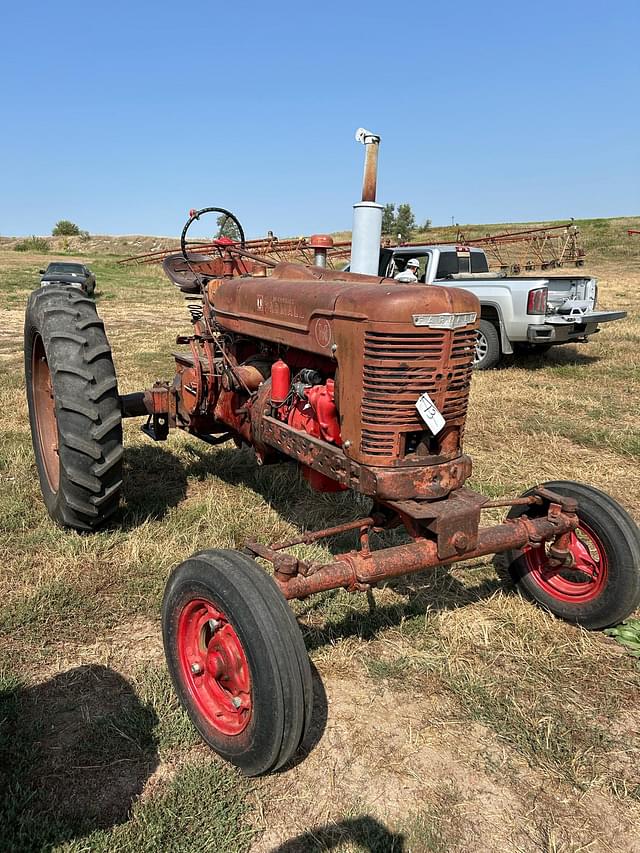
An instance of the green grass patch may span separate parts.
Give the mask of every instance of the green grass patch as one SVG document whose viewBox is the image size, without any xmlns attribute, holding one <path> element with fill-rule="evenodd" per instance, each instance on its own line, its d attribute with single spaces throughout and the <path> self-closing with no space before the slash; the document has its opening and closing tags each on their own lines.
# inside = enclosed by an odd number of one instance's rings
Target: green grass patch
<svg viewBox="0 0 640 853">
<path fill-rule="evenodd" d="M 234 771 L 222 766 L 209 755 L 168 764 L 166 772 L 160 775 L 152 797 L 141 797 L 161 758 L 181 738 L 183 746 L 193 741 L 161 676 L 152 672 L 141 675 L 141 698 L 126 679 L 104 666 L 84 666 L 63 673 L 31 688 L 6 672 L 0 676 L 0 824 L 2 828 L 2 850 L 8 853 L 52 849 L 68 851 L 169 851 L 229 850 L 233 853 L 247 850 L 252 834 L 248 821 L 247 785 Z"/>
<path fill-rule="evenodd" d="M 18 242 L 14 246 L 14 251 L 19 252 L 26 252 L 49 253 L 49 245 L 46 239 L 34 235 L 30 237 Z"/>
<path fill-rule="evenodd" d="M 254 833 L 248 821 L 248 810 L 245 797 L 246 785 L 232 772 L 203 759 L 180 769 L 173 780 L 153 797 L 136 804 L 128 821 L 112 830 L 93 832 L 80 841 L 66 845 L 61 849 L 67 853 L 80 853 L 89 847 L 96 853 L 128 853 L 133 850 L 149 853 L 162 853 L 173 850 L 183 853 L 200 853 L 204 850 L 243 853 L 249 849 Z"/>
</svg>

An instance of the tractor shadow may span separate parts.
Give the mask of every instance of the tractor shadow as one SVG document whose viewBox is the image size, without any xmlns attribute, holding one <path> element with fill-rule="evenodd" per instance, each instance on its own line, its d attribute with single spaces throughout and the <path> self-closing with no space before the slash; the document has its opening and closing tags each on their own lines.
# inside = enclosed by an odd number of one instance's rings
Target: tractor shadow
<svg viewBox="0 0 640 853">
<path fill-rule="evenodd" d="M 188 473 L 183 463 L 176 453 L 150 441 L 149 444 L 125 448 L 123 460 L 124 470 L 124 479 L 122 503 L 120 511 L 114 520 L 112 526 L 119 529 L 132 530 L 149 520 L 160 520 L 186 497 L 188 481 Z"/>
<path fill-rule="evenodd" d="M 321 740 L 324 734 L 328 718 L 328 701 L 323 681 L 314 663 L 310 660 L 313 688 L 313 703 L 311 717 L 308 730 L 294 756 L 275 772 L 278 774 L 285 773 L 303 762 L 315 748 Z"/>
<path fill-rule="evenodd" d="M 508 593 L 515 591 L 511 580 L 503 576 L 501 570 L 497 567 L 498 577 L 485 578 L 475 585 L 466 585 L 451 574 L 446 566 L 416 574 L 404 576 L 386 583 L 386 588 L 393 590 L 401 599 L 389 604 L 378 604 L 372 595 L 369 596 L 369 607 L 367 611 L 351 609 L 339 618 L 333 619 L 330 614 L 322 626 L 308 626 L 304 624 L 304 617 L 313 615 L 315 611 L 331 610 L 331 599 L 340 595 L 342 591 L 333 591 L 311 599 L 309 605 L 297 614 L 303 621 L 302 625 L 306 648 L 310 652 L 352 637 L 367 641 L 375 639 L 380 632 L 393 628 L 415 617 L 423 617 L 430 613 L 453 610 L 486 600 L 500 590 Z M 493 566 L 489 558 L 469 567 L 469 570 L 486 570 Z"/>
<path fill-rule="evenodd" d="M 404 835 L 392 832 L 381 822 L 370 816 L 364 815 L 316 827 L 291 839 L 272 849 L 269 853 L 318 853 L 332 850 L 347 844 L 355 844 L 359 850 L 375 853 L 403 853 L 407 850 Z"/>
<path fill-rule="evenodd" d="M 90 665 L 71 669 L 33 687 L 8 687 L 0 692 L 0 822 L 5 849 L 49 849 L 97 830 L 104 830 L 127 821 L 132 806 L 159 762 L 154 734 L 157 718 L 151 707 L 141 704 L 129 682 L 116 672 L 104 666 Z"/>
<path fill-rule="evenodd" d="M 310 488 L 292 462 L 259 467 L 252 449 L 226 446 L 213 450 L 195 440 L 174 450 L 154 443 L 125 448 L 123 498 L 120 512 L 112 526 L 130 530 L 149 520 L 160 520 L 186 498 L 189 479 L 203 482 L 215 477 L 228 484 L 248 487 L 265 500 L 280 515 L 302 529 L 311 530 L 334 525 L 366 515 L 370 508 L 370 501 L 349 492 L 322 494 Z M 213 480 L 210 488 L 216 489 Z"/>
</svg>

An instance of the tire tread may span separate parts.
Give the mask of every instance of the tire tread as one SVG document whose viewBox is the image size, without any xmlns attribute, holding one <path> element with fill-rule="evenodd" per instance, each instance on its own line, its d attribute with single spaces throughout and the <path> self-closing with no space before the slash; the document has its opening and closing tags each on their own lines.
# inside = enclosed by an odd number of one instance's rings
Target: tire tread
<svg viewBox="0 0 640 853">
<path fill-rule="evenodd" d="M 32 434 L 43 494 L 50 515 L 59 524 L 83 531 L 96 529 L 117 510 L 122 482 L 122 415 L 111 351 L 102 320 L 97 313 L 95 302 L 73 288 L 57 285 L 35 290 L 28 301 L 25 319 L 25 366 Z M 36 333 L 41 336 L 51 375 L 58 425 L 60 468 L 60 485 L 57 493 L 52 493 L 43 475 L 30 384 L 32 347 Z"/>
</svg>

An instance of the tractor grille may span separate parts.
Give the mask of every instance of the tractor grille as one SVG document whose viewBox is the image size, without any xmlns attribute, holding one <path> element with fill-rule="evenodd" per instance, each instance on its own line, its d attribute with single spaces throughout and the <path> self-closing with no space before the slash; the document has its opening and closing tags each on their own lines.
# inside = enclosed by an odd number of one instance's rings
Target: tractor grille
<svg viewBox="0 0 640 853">
<path fill-rule="evenodd" d="M 372 456 L 398 456 L 401 434 L 426 430 L 415 406 L 417 399 L 424 392 L 428 393 L 447 421 L 463 419 L 466 415 L 476 334 L 475 329 L 469 327 L 454 332 L 435 330 L 394 333 L 371 331 L 365 332 L 363 378 L 361 451 Z"/>
</svg>

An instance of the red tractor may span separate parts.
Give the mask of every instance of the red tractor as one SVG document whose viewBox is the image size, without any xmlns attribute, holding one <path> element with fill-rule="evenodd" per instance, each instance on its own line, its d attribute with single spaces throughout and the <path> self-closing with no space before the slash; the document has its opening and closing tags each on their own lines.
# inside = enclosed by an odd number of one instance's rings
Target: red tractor
<svg viewBox="0 0 640 853">
<path fill-rule="evenodd" d="M 363 592 L 396 576 L 505 551 L 516 585 L 541 605 L 561 618 L 596 630 L 622 621 L 640 602 L 640 533 L 632 519 L 616 501 L 590 486 L 565 481 L 543 483 L 519 497 L 491 500 L 465 487 L 472 465 L 462 448 L 479 309 L 476 297 L 464 290 L 399 283 L 373 275 L 324 269 L 322 239 L 318 243 L 317 265 L 277 264 L 246 251 L 241 225 L 228 212 L 208 208 L 232 219 L 238 239 L 215 241 L 205 255 L 191 252 L 186 239 L 189 226 L 208 211 L 194 211 L 182 233 L 182 251 L 164 262 L 170 278 L 188 295 L 192 332 L 177 339 L 189 349 L 176 357 L 175 378 L 142 392 L 119 396 L 109 342 L 93 301 L 75 289 L 62 286 L 41 287 L 29 298 L 25 326 L 26 383 L 35 457 L 46 507 L 56 523 L 92 532 L 117 510 L 122 478 L 122 418 L 146 417 L 144 429 L 154 440 L 163 440 L 174 427 L 214 445 L 229 441 L 254 447 L 258 465 L 293 460 L 314 488 L 331 491 L 351 489 L 371 498 L 371 512 L 359 520 L 278 543 L 247 542 L 244 550 L 202 550 L 174 569 L 167 583 L 162 612 L 165 652 L 175 690 L 200 734 L 214 750 L 252 776 L 281 767 L 297 750 L 309 725 L 312 706 L 311 671 L 301 632 L 286 601 L 337 588 Z M 289 549 L 351 529 L 357 534 L 357 547 L 323 565 L 299 559 Z M 403 526 L 411 542 L 393 547 L 371 548 L 370 533 Z M 503 523 L 481 527 L 481 513 L 491 507 L 510 508 Z M 365 216 L 377 208 L 370 170 L 365 172 Z M 272 566 L 272 575 L 259 566 L 258 558 Z"/>
</svg>

